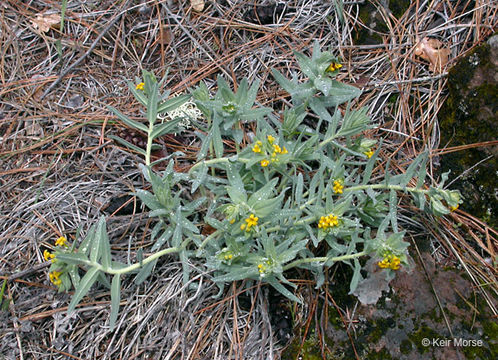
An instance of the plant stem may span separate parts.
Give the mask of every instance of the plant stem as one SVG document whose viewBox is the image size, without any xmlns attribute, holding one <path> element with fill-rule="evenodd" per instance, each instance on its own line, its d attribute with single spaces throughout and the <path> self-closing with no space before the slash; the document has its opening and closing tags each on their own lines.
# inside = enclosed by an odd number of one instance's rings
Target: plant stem
<svg viewBox="0 0 498 360">
<path fill-rule="evenodd" d="M 99 270 L 112 275 L 119 274 L 125 274 L 139 269 L 145 265 L 165 255 L 182 251 L 188 244 L 191 240 L 187 238 L 181 245 L 177 247 L 167 248 L 153 254 L 145 259 L 140 263 L 136 263 L 126 267 L 117 269 L 113 268 L 105 268 L 100 264 L 96 262 L 89 261 L 84 263 L 90 267 L 94 267 L 99 269 Z"/>
<path fill-rule="evenodd" d="M 361 257 L 367 254 L 365 251 L 361 251 L 361 252 L 354 254 L 345 255 L 331 258 L 329 257 L 321 257 L 309 258 L 299 259 L 292 262 L 284 266 L 283 269 L 285 271 L 292 268 L 304 263 L 321 262 L 325 262 L 330 261 L 335 262 L 347 260 Z"/>
</svg>

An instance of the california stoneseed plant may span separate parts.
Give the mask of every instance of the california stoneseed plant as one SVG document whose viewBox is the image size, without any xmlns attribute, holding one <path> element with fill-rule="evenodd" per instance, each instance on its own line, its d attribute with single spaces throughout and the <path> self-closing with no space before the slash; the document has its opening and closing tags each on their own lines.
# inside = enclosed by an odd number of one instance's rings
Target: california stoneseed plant
<svg viewBox="0 0 498 360">
<path fill-rule="evenodd" d="M 153 244 L 144 257 L 143 251 L 137 251 L 135 264 L 113 261 L 104 217 L 92 226 L 78 247 L 79 233 L 71 247 L 64 238 L 58 238 L 55 253 L 45 252 L 45 259 L 52 259 L 49 278 L 62 291 L 75 290 L 68 312 L 72 312 L 96 281 L 111 288 L 110 328 L 115 326 L 120 303 L 121 279 L 127 274 L 134 274 L 137 285 L 146 280 L 161 256 L 176 253 L 183 265 L 184 282 L 189 281 L 189 258 L 205 264 L 221 291 L 227 282 L 245 279 L 267 283 L 293 301 L 301 302 L 292 292 L 294 285 L 285 278 L 285 271 L 295 268 L 307 269 L 314 274 L 319 288 L 324 282 L 324 271 L 337 262 L 343 262 L 354 269 L 350 287 L 353 292 L 362 277 L 360 258 L 375 257 L 389 280 L 400 267 L 407 266 L 407 244 L 397 222 L 397 192 L 409 193 L 419 208 L 440 216 L 457 208 L 461 198 L 458 191 L 445 190 L 442 183 L 435 187 L 425 185 L 427 154 L 423 153 L 411 162 L 404 174 L 391 176 L 388 162 L 383 178 L 370 178 L 383 143 L 362 137 L 363 132 L 372 126 L 366 108 L 339 110 L 339 105 L 349 102 L 360 95 L 359 89 L 334 80 L 343 65 L 330 52 L 321 52 L 316 43 L 311 58 L 295 52 L 301 70 L 308 79 L 304 83 L 295 76 L 291 81 L 273 69 L 275 80 L 292 96 L 292 106 L 283 111 L 282 118 L 270 108 L 254 107 L 258 86 L 257 82 L 251 86 L 245 78 L 234 94 L 223 79 L 219 77 L 217 94 L 212 99 L 205 84 L 192 91 L 193 99 L 205 118 L 205 123 L 196 123 L 202 143 L 197 160 L 188 173 L 175 172 L 172 158 L 163 172 L 156 172 L 152 166 L 165 160 L 150 161 L 155 139 L 167 133 L 180 131 L 177 124 L 186 119 L 178 118 L 160 124 L 157 116 L 176 110 L 189 99 L 189 95 L 168 98 L 170 92 L 160 93 L 164 78 L 159 84 L 152 73 L 144 72 L 143 81 L 137 85 L 129 82 L 130 89 L 139 103 L 146 107 L 146 123 L 134 121 L 110 106 L 111 111 L 128 126 L 148 134 L 147 148 L 142 149 L 121 139 L 115 139 L 145 157 L 145 164 L 140 167 L 152 191 L 139 190 L 136 194 L 149 210 L 156 223 L 149 235 Z M 236 150 L 235 154 L 227 154 L 223 140 L 233 140 Z M 208 235 L 203 235 L 199 230 L 205 223 L 215 229 Z M 252 122 L 256 133 L 248 131 Z"/>
</svg>

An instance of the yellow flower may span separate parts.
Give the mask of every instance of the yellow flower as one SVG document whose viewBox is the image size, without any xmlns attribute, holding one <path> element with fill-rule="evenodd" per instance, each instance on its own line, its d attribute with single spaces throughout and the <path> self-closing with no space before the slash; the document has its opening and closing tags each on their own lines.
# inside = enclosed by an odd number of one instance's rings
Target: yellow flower
<svg viewBox="0 0 498 360">
<path fill-rule="evenodd" d="M 59 278 L 62 273 L 63 272 L 55 271 L 54 271 L 49 273 L 49 278 L 52 283 L 57 286 L 59 286 L 61 283 L 61 279 Z"/>
<path fill-rule="evenodd" d="M 393 254 L 385 254 L 383 260 L 378 262 L 378 266 L 381 268 L 385 269 L 389 268 L 393 270 L 399 270 L 401 261 L 400 258 Z"/>
<path fill-rule="evenodd" d="M 143 92 L 144 88 L 144 85 L 146 85 L 142 82 L 136 85 L 136 90 L 142 90 Z"/>
<path fill-rule="evenodd" d="M 371 158 L 373 156 L 374 152 L 373 150 L 370 150 L 363 153 L 369 158 Z"/>
<path fill-rule="evenodd" d="M 233 219 L 231 219 L 230 218 L 229 223 L 232 224 L 236 221 L 234 217 Z"/>
<path fill-rule="evenodd" d="M 278 153 L 282 153 L 282 150 L 279 145 L 273 144 L 274 152 L 274 154 Z"/>
<path fill-rule="evenodd" d="M 260 274 L 260 277 L 264 277 L 265 275 L 266 270 L 267 270 L 266 266 L 262 263 L 259 263 L 257 266 L 259 274 Z"/>
<path fill-rule="evenodd" d="M 262 143 L 261 141 L 257 141 L 255 145 L 253 146 L 252 151 L 256 153 L 260 153 L 262 152 L 261 147 Z"/>
<path fill-rule="evenodd" d="M 246 219 L 245 220 L 247 224 L 242 224 L 240 227 L 240 229 L 249 232 L 253 226 L 257 226 L 259 218 L 254 215 L 255 214 L 250 214 L 250 216 Z"/>
<path fill-rule="evenodd" d="M 334 72 L 336 70 L 340 70 L 338 69 L 342 68 L 342 64 L 336 63 L 337 62 L 332 62 L 327 68 L 325 71 L 326 72 Z"/>
<path fill-rule="evenodd" d="M 325 230 L 327 230 L 332 227 L 338 226 L 339 224 L 338 216 L 331 214 L 329 214 L 329 215 L 321 217 L 318 224 L 318 228 Z"/>
<path fill-rule="evenodd" d="M 342 180 L 335 180 L 333 184 L 333 189 L 334 193 L 338 194 L 342 194 L 344 188 Z"/>
<path fill-rule="evenodd" d="M 282 149 L 282 153 L 281 151 L 282 154 L 287 154 L 288 152 L 286 148 L 285 149 L 285 145 Z"/>
<path fill-rule="evenodd" d="M 55 245 L 58 246 L 63 246 L 67 247 L 68 246 L 67 243 L 67 239 L 63 236 L 59 237 L 55 242 Z"/>
<path fill-rule="evenodd" d="M 47 261 L 51 259 L 54 259 L 55 258 L 55 254 L 50 253 L 48 250 L 44 250 L 43 255 L 44 255 L 44 259 Z"/>
<path fill-rule="evenodd" d="M 269 165 L 269 161 L 266 159 L 265 159 L 261 161 L 260 164 L 262 167 L 267 167 Z"/>
<path fill-rule="evenodd" d="M 451 206 L 450 208 L 451 213 L 452 212 L 458 209 L 459 208 L 459 204 L 455 205 L 457 206 Z"/>
<path fill-rule="evenodd" d="M 267 139 L 270 144 L 274 144 L 273 143 L 275 139 L 272 135 L 268 135 L 267 138 Z"/>
</svg>

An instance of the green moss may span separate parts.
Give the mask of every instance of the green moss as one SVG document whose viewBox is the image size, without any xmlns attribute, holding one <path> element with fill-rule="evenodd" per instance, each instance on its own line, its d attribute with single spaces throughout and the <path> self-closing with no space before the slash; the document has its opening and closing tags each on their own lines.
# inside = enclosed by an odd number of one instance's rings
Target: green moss
<svg viewBox="0 0 498 360">
<path fill-rule="evenodd" d="M 302 360 L 321 360 L 323 359 L 321 354 L 319 340 L 314 336 L 310 336 L 304 343 L 301 349 L 301 342 L 298 338 L 294 339 L 292 343 L 288 346 L 282 354 L 281 357 L 282 360 L 296 360 L 300 356 Z M 329 355 L 325 359 L 331 359 Z"/>
<path fill-rule="evenodd" d="M 389 8 L 392 12 L 393 15 L 398 19 L 406 12 L 412 2 L 409 0 L 392 0 L 390 1 L 389 2 Z"/>
<path fill-rule="evenodd" d="M 423 353 L 428 352 L 429 348 L 422 345 L 422 339 L 430 339 L 445 338 L 437 333 L 437 332 L 425 325 L 422 325 L 419 329 L 408 335 L 410 342 L 415 345 L 419 353 Z"/>
<path fill-rule="evenodd" d="M 403 340 L 400 346 L 400 349 L 401 353 L 406 355 L 410 353 L 412 349 L 412 344 L 410 340 L 406 339 L 404 340 Z"/>
<path fill-rule="evenodd" d="M 486 44 L 477 48 L 467 56 L 463 58 L 449 71 L 448 84 L 448 98 L 438 114 L 440 124 L 442 145 L 456 146 L 494 140 L 498 131 L 498 123 L 497 119 L 498 107 L 495 96 L 498 92 L 498 84 L 493 80 L 497 69 L 490 61 L 490 46 Z M 492 226 L 498 226 L 498 200 L 495 195 L 496 177 L 498 170 L 498 156 L 492 156 L 493 149 L 489 148 L 473 148 L 443 156 L 441 160 L 441 167 L 442 173 L 451 170 L 453 175 L 464 173 L 466 174 L 451 186 L 461 191 L 466 201 L 461 205 L 462 209 L 482 219 Z M 475 164 L 482 162 L 478 167 L 471 169 Z"/>
</svg>

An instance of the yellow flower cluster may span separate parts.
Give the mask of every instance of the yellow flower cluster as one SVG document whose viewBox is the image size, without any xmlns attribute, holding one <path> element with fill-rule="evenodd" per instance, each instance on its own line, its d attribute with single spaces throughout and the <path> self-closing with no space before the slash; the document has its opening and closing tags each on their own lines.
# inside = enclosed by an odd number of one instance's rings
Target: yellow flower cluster
<svg viewBox="0 0 498 360">
<path fill-rule="evenodd" d="M 393 270 L 398 270 L 400 267 L 400 258 L 395 255 L 391 254 L 386 254 L 383 260 L 377 263 L 380 268 L 389 268 Z"/>
<path fill-rule="evenodd" d="M 321 217 L 318 224 L 318 228 L 325 230 L 326 230 L 332 227 L 338 226 L 339 224 L 338 216 L 331 214 L 329 214 L 329 215 Z"/>
<path fill-rule="evenodd" d="M 227 260 L 227 261 L 232 259 L 233 258 L 233 254 L 229 253 L 227 253 L 224 255 L 224 259 Z"/>
<path fill-rule="evenodd" d="M 51 253 L 47 250 L 44 250 L 43 254 L 45 261 L 52 260 L 53 263 L 55 261 L 54 257 L 55 259 L 55 254 Z"/>
<path fill-rule="evenodd" d="M 334 62 L 333 62 L 327 67 L 326 72 L 335 72 L 333 71 L 338 70 L 343 67 L 342 66 L 342 65 L 338 63 Z"/>
<path fill-rule="evenodd" d="M 279 161 L 278 154 L 288 154 L 288 150 L 284 147 L 280 147 L 279 145 L 274 143 L 276 139 L 272 135 L 268 135 L 267 138 L 268 143 L 271 145 L 273 150 L 270 159 L 264 159 L 259 162 L 262 167 L 267 167 L 270 163 L 274 163 Z M 257 140 L 251 149 L 255 153 L 260 154 L 267 153 L 263 151 L 263 145 L 262 141 Z"/>
<path fill-rule="evenodd" d="M 146 85 L 142 82 L 136 85 L 136 90 L 140 90 L 143 91 L 144 89 L 144 85 Z"/>
<path fill-rule="evenodd" d="M 55 245 L 58 246 L 62 246 L 66 247 L 68 246 L 67 243 L 67 239 L 63 236 L 59 237 L 55 242 Z"/>
<path fill-rule="evenodd" d="M 371 158 L 373 156 L 374 152 L 373 150 L 370 150 L 363 153 L 363 154 L 367 156 L 369 158 Z"/>
<path fill-rule="evenodd" d="M 335 180 L 333 183 L 333 189 L 334 193 L 338 194 L 342 194 L 344 189 L 343 182 L 342 180 Z"/>
<path fill-rule="evenodd" d="M 241 230 L 245 230 L 247 232 L 251 231 L 251 229 L 253 226 L 257 226 L 259 218 L 257 217 L 253 214 L 252 214 L 248 217 L 250 218 L 245 219 L 245 220 L 247 224 L 242 224 L 240 227 Z"/>
<path fill-rule="evenodd" d="M 265 265 L 263 263 L 259 263 L 257 267 L 258 267 L 258 272 L 260 273 L 260 277 L 264 277 L 265 275 L 266 269 L 267 269 Z"/>
<path fill-rule="evenodd" d="M 54 272 L 50 272 L 49 275 L 50 280 L 54 285 L 59 286 L 61 283 L 62 282 L 60 278 L 59 278 L 62 273 L 63 272 L 56 271 L 52 271 Z"/>
<path fill-rule="evenodd" d="M 257 140 L 254 146 L 253 145 L 252 151 L 256 153 L 260 153 L 262 152 L 261 145 L 262 147 L 262 142 L 258 140 L 258 142 Z"/>
</svg>

